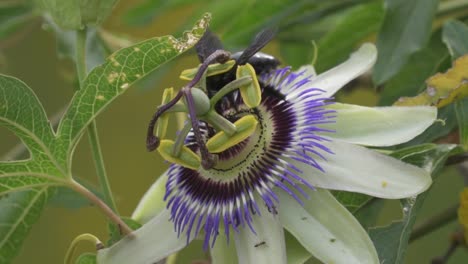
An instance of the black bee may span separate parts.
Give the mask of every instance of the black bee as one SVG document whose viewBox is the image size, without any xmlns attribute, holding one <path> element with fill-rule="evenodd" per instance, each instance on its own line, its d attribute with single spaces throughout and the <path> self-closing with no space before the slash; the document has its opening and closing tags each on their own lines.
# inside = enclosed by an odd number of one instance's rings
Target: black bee
<svg viewBox="0 0 468 264">
<path fill-rule="evenodd" d="M 251 64 L 255 70 L 257 75 L 265 74 L 273 71 L 280 65 L 280 61 L 267 53 L 259 52 L 274 36 L 277 30 L 269 28 L 258 33 L 252 43 L 243 51 L 237 52 L 231 55 L 231 59 L 235 60 L 236 62 L 235 66 L 228 72 L 218 75 L 208 77 L 206 81 L 207 87 L 207 93 L 210 98 L 224 86 L 236 78 L 236 70 L 238 65 L 243 65 L 247 63 Z M 217 36 L 209 30 L 207 30 L 202 38 L 196 45 L 196 50 L 200 61 L 203 63 L 207 57 L 217 50 L 223 49 L 223 45 Z M 226 104 L 233 105 L 235 101 L 233 93 L 225 97 L 222 102 L 226 107 Z"/>
</svg>

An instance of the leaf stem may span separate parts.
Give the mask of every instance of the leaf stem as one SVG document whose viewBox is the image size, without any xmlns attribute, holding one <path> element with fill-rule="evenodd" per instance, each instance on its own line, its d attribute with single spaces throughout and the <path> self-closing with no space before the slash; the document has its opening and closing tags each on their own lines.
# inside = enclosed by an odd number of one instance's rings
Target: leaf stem
<svg viewBox="0 0 468 264">
<path fill-rule="evenodd" d="M 95 163 L 97 175 L 99 180 L 100 185 L 102 189 L 104 199 L 107 205 L 112 208 L 114 212 L 118 213 L 117 209 L 112 193 L 105 168 L 102 154 L 100 146 L 98 133 L 96 125 L 96 122 L 93 121 L 88 127 L 88 136 L 92 151 L 92 155 Z"/>
<path fill-rule="evenodd" d="M 132 229 L 116 214 L 114 212 L 111 208 L 98 197 L 93 193 L 83 186 L 77 182 L 73 180 L 72 179 L 68 186 L 72 189 L 81 194 L 85 197 L 95 205 L 114 223 L 120 227 L 123 233 L 123 234 L 128 235 L 132 233 Z"/>
<path fill-rule="evenodd" d="M 76 66 L 78 78 L 80 86 L 80 88 L 82 88 L 84 79 L 85 79 L 86 75 L 86 42 L 87 32 L 86 28 L 85 28 L 81 30 L 77 30 L 76 35 Z"/>
<path fill-rule="evenodd" d="M 109 207 L 117 214 L 117 209 L 112 193 L 108 179 L 100 146 L 99 138 L 97 129 L 96 122 L 93 120 L 88 127 L 88 136 L 92 151 L 93 159 L 95 163 L 97 176 L 104 196 L 104 200 Z M 86 36 L 87 32 L 85 27 L 85 29 L 77 31 L 76 56 L 76 65 L 78 77 L 79 78 L 80 88 L 83 88 L 83 82 L 85 78 L 87 70 L 86 69 Z"/>
<path fill-rule="evenodd" d="M 460 205 L 457 204 L 453 206 L 446 209 L 432 217 L 426 221 L 416 226 L 413 230 L 410 237 L 409 242 L 412 242 L 432 232 L 446 224 L 447 224 L 457 219 L 457 212 Z"/>
</svg>

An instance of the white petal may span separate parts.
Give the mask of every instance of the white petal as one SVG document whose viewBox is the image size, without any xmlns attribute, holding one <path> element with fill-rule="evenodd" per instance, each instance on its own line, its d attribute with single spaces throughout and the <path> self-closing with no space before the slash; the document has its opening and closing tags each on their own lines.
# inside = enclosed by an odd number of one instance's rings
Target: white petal
<svg viewBox="0 0 468 264">
<path fill-rule="evenodd" d="M 333 142 L 322 142 L 335 154 L 324 153 L 325 161 L 318 157 L 316 160 L 324 170 L 325 174 L 316 169 L 312 171 L 311 167 L 300 162 L 292 162 L 304 172 L 300 175 L 311 184 L 317 187 L 328 189 L 341 190 L 362 193 L 377 197 L 393 199 L 397 199 L 414 196 L 428 189 L 432 181 L 430 173 L 425 170 L 366 148 L 336 140 Z"/>
<path fill-rule="evenodd" d="M 267 210 L 265 206 L 259 206 L 261 211 L 261 217 L 257 214 L 253 215 L 253 219 L 252 223 L 256 233 L 255 235 L 247 226 L 239 228 L 239 232 L 234 232 L 234 237 L 239 263 L 244 264 L 248 264 L 252 263 L 259 264 L 272 264 L 270 263 L 281 264 L 286 263 L 286 254 L 285 241 L 283 227 L 280 222 L 278 215 L 274 215 Z"/>
<path fill-rule="evenodd" d="M 312 81 L 308 86 L 325 90 L 324 97 L 330 97 L 334 94 L 346 84 L 367 71 L 374 65 L 377 57 L 377 50 L 374 44 L 368 43 L 364 43 L 357 51 L 353 53 L 347 61 L 319 75 L 315 78 Z"/>
<path fill-rule="evenodd" d="M 187 245 L 185 233 L 181 234 L 180 238 L 177 237 L 177 234 L 174 230 L 174 224 L 169 219 L 170 212 L 164 209 L 159 215 L 153 218 L 139 229 L 133 232 L 134 237 L 126 237 L 113 245 L 109 248 L 98 250 L 97 263 L 102 264 L 126 264 L 130 263 L 147 264 L 153 264 L 179 250 L 183 248 Z"/>
<path fill-rule="evenodd" d="M 156 181 L 148 190 L 140 201 L 137 207 L 133 213 L 131 217 L 133 219 L 140 223 L 145 223 L 161 212 L 165 207 L 167 203 L 163 200 L 165 193 L 165 186 L 168 178 L 167 175 L 167 171 L 159 177 Z"/>
<path fill-rule="evenodd" d="M 314 67 L 311 65 L 304 65 L 299 68 L 299 69 L 295 71 L 296 74 L 301 73 L 302 73 L 303 76 L 316 76 L 316 72 Z"/>
<path fill-rule="evenodd" d="M 354 105 L 337 103 L 326 107 L 336 110 L 336 123 L 326 124 L 320 127 L 335 130 L 335 133 L 326 133 L 326 136 L 343 140 L 347 142 L 371 146 L 389 146 L 407 142 L 427 129 L 435 120 L 437 116 L 437 108 L 427 106 L 405 107 L 366 107 Z"/>
<path fill-rule="evenodd" d="M 308 190 L 311 199 L 305 201 L 304 208 L 286 192 L 279 192 L 280 203 L 279 214 L 284 227 L 297 238 L 302 245 L 318 259 L 324 263 L 345 264 L 356 264 L 379 263 L 377 253 L 373 244 L 366 232 L 352 214 L 348 211 L 326 190 L 317 189 L 316 191 Z"/>
<path fill-rule="evenodd" d="M 238 264 L 237 257 L 234 243 L 231 238 L 228 245 L 226 241 L 226 236 L 223 234 L 219 234 L 219 235 L 215 243 L 213 248 L 210 249 L 211 260 L 211 264 Z"/>
</svg>

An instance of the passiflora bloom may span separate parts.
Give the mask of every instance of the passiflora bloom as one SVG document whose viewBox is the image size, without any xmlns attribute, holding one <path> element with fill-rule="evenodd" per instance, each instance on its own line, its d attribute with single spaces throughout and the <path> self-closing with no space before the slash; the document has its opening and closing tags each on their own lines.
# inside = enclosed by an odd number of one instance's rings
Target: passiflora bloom
<svg viewBox="0 0 468 264">
<path fill-rule="evenodd" d="M 422 132 L 436 119 L 436 109 L 432 107 L 370 107 L 333 103 L 332 96 L 348 82 L 371 68 L 376 59 L 376 47 L 371 44 L 365 44 L 344 63 L 318 76 L 312 66 L 306 66 L 293 73 L 288 67 L 259 77 L 262 91 L 260 103 L 253 107 L 247 105 L 242 97 L 238 95 L 234 104 L 223 104 L 216 111 L 239 128 L 253 124 L 254 130 L 240 140 L 228 136 L 211 127 L 209 122 L 201 124 L 199 129 L 208 142 L 208 151 L 218 154 L 218 162 L 212 167 L 205 169 L 197 163 L 196 157 L 182 167 L 177 159 L 144 196 L 132 218 L 146 224 L 134 233 L 134 238 L 125 238 L 111 247 L 99 251 L 98 263 L 153 263 L 183 248 L 195 238 L 203 238 L 205 248 L 211 250 L 213 263 L 230 263 L 226 256 L 227 240 L 234 241 L 238 262 L 243 263 L 287 263 L 283 228 L 287 229 L 316 258 L 326 263 L 380 263 L 372 241 L 356 219 L 327 190 L 341 190 L 366 194 L 382 198 L 397 199 L 414 196 L 426 190 L 431 185 L 431 177 L 427 171 L 361 146 L 388 146 L 406 142 Z M 185 139 L 184 154 L 200 152 L 199 145 L 192 130 Z M 236 142 L 227 148 L 216 149 L 227 139 Z"/>
</svg>

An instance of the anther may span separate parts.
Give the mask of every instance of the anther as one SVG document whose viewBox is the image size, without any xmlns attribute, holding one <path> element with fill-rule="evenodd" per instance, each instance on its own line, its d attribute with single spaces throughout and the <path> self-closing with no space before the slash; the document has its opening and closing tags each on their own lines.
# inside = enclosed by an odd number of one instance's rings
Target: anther
<svg viewBox="0 0 468 264">
<path fill-rule="evenodd" d="M 182 96 L 182 94 L 180 91 L 171 101 L 166 104 L 159 107 L 158 108 L 151 119 L 148 126 L 147 135 L 146 146 L 148 151 L 154 151 L 159 145 L 159 138 L 154 135 L 154 131 L 155 125 L 160 116 L 166 111 L 173 106 L 179 101 Z"/>
</svg>

